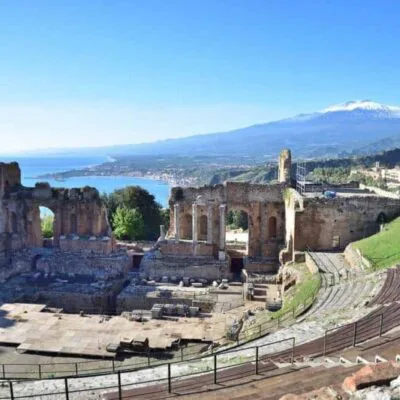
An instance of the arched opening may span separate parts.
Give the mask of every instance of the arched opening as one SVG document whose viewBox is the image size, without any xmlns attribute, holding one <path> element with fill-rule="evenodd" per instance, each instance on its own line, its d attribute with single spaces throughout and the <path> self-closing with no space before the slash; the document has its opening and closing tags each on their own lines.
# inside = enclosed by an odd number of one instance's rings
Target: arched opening
<svg viewBox="0 0 400 400">
<path fill-rule="evenodd" d="M 33 259 L 32 258 L 31 267 L 31 271 L 37 271 L 37 262 L 38 262 L 41 257 L 42 259 L 42 255 L 35 255 Z"/>
<path fill-rule="evenodd" d="M 192 240 L 192 233 L 193 229 L 192 224 L 192 215 L 190 214 L 184 214 L 182 218 L 181 225 L 181 238 L 185 240 Z"/>
<path fill-rule="evenodd" d="M 70 217 L 70 233 L 75 234 L 77 234 L 77 219 L 76 214 L 71 214 Z"/>
<path fill-rule="evenodd" d="M 9 182 L 7 179 L 4 184 L 4 196 L 5 198 L 9 198 L 10 186 Z"/>
<path fill-rule="evenodd" d="M 40 206 L 40 229 L 42 241 L 42 247 L 53 247 L 53 242 L 54 233 L 55 219 L 54 214 L 49 208 Z"/>
<path fill-rule="evenodd" d="M 201 215 L 199 219 L 199 227 L 198 240 L 202 241 L 206 241 L 207 239 L 207 216 L 205 215 Z"/>
<path fill-rule="evenodd" d="M 277 235 L 277 221 L 276 217 L 272 216 L 269 218 L 268 225 L 268 235 L 270 239 L 276 239 Z"/>
<path fill-rule="evenodd" d="M 17 216 L 15 212 L 11 212 L 11 232 L 14 233 L 18 233 L 18 225 Z"/>
<path fill-rule="evenodd" d="M 387 215 L 383 212 L 380 212 L 377 218 L 377 223 L 380 225 L 387 223 L 388 221 Z"/>
<path fill-rule="evenodd" d="M 244 266 L 244 259 L 248 254 L 249 230 L 249 217 L 247 212 L 241 209 L 230 209 L 227 214 L 226 219 L 226 251 L 230 259 L 230 270 L 234 275 L 234 279 L 240 280 L 241 276 L 241 272 Z"/>
<path fill-rule="evenodd" d="M 379 230 L 383 230 L 384 226 L 388 221 L 387 215 L 383 212 L 380 212 L 377 218 L 377 225 L 378 223 Z"/>
</svg>

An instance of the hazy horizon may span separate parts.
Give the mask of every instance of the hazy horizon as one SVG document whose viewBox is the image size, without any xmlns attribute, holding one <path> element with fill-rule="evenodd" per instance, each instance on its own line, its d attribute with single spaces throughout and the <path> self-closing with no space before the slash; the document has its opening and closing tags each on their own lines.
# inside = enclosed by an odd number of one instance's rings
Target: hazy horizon
<svg viewBox="0 0 400 400">
<path fill-rule="evenodd" d="M 0 94 L 0 134 L 2 138 L 2 154 L 40 149 L 71 148 L 133 144 L 204 134 L 222 132 L 311 112 L 350 100 L 370 98 L 385 104 L 398 104 L 400 58 L 393 49 L 393 38 L 400 36 L 400 27 L 396 20 L 400 10 L 400 3 L 363 1 L 363 7 L 343 1 L 317 4 L 292 1 L 277 2 L 232 0 L 210 1 L 195 3 L 175 0 L 166 4 L 160 1 L 105 3 L 91 4 L 75 0 L 54 2 L 22 0 L 18 2 L 7 0 L 0 3 L 0 44 L 2 51 Z"/>
</svg>

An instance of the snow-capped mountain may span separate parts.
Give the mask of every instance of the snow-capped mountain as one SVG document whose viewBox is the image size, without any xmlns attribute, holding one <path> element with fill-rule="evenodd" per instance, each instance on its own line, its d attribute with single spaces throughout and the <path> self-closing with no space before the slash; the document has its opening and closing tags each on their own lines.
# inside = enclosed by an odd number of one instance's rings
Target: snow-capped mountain
<svg viewBox="0 0 400 400">
<path fill-rule="evenodd" d="M 295 121 L 299 122 L 304 121 L 308 121 L 312 119 L 339 120 L 348 119 L 352 120 L 357 119 L 385 119 L 400 118 L 400 107 L 394 106 L 386 105 L 368 100 L 356 100 L 330 106 L 320 111 L 308 114 L 301 114 L 294 117 L 283 120 L 287 122 L 291 122 Z"/>
<path fill-rule="evenodd" d="M 394 147 L 399 143 L 400 131 L 400 107 L 382 104 L 368 100 L 350 101 L 340 104 L 331 106 L 313 113 L 298 115 L 294 117 L 272 122 L 247 127 L 227 132 L 207 134 L 140 144 L 109 147 L 95 150 L 98 155 L 100 150 L 107 155 L 129 154 L 134 155 L 156 154 L 183 155 L 212 155 L 247 156 L 255 158 L 266 157 L 275 158 L 282 147 L 290 147 L 295 157 L 319 157 L 334 156 L 345 152 L 350 153 L 356 149 L 375 147 L 377 151 L 390 149 L 390 142 Z"/>
<path fill-rule="evenodd" d="M 393 113 L 398 115 L 399 118 L 400 114 L 400 107 L 381 104 L 370 100 L 363 100 L 359 101 L 350 101 L 336 105 L 331 106 L 321 111 L 322 113 L 342 111 L 347 111 L 349 112 L 357 110 L 363 111 L 363 110 L 367 111 L 371 111 L 389 113 Z"/>
<path fill-rule="evenodd" d="M 350 101 L 340 104 L 331 106 L 313 113 L 298 115 L 294 117 L 268 123 L 255 125 L 228 132 L 200 135 L 148 144 L 133 145 L 125 149 L 132 154 L 158 153 L 169 154 L 188 154 L 189 149 L 191 154 L 204 155 L 241 155 L 258 156 L 267 155 L 275 158 L 281 148 L 288 147 L 292 149 L 295 157 L 316 157 L 333 156 L 345 152 L 349 152 L 384 139 L 386 144 L 391 142 L 388 138 L 400 135 L 400 107 L 382 104 L 368 100 Z"/>
</svg>

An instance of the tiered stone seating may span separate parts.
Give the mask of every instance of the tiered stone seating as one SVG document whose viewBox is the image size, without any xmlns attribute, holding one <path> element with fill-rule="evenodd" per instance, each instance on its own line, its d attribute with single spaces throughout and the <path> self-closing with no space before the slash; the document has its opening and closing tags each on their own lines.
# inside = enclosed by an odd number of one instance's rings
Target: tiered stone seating
<svg viewBox="0 0 400 400">
<path fill-rule="evenodd" d="M 372 298 L 379 284 L 374 282 L 373 280 L 355 280 L 341 283 L 340 285 L 331 286 L 321 290 L 317 300 L 312 308 L 306 315 L 306 317 L 311 317 L 321 316 L 335 312 L 346 311 L 360 307 L 361 307 L 371 298 Z"/>
<path fill-rule="evenodd" d="M 396 266 L 398 267 L 388 269 L 387 271 L 386 278 L 385 282 L 381 290 L 377 296 L 373 300 L 369 305 L 385 304 L 400 300 L 400 266 Z"/>
</svg>

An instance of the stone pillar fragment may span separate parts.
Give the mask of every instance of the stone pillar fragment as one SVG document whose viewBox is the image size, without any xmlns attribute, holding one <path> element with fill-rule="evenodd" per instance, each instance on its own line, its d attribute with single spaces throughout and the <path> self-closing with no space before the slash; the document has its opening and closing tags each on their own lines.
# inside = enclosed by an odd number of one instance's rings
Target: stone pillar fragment
<svg viewBox="0 0 400 400">
<path fill-rule="evenodd" d="M 209 205 L 207 209 L 207 244 L 212 244 L 213 240 L 213 209 L 212 205 Z"/>
<path fill-rule="evenodd" d="M 174 207 L 174 217 L 175 235 L 175 240 L 178 241 L 180 240 L 180 206 L 179 204 L 175 204 Z"/>
<path fill-rule="evenodd" d="M 160 225 L 160 235 L 159 240 L 163 240 L 161 241 L 165 240 L 166 233 L 165 232 L 165 227 L 164 225 Z"/>
<path fill-rule="evenodd" d="M 193 243 L 197 243 L 198 239 L 198 214 L 197 209 L 198 207 L 196 203 L 195 202 L 192 206 L 192 237 Z"/>
<path fill-rule="evenodd" d="M 220 251 L 225 251 L 225 242 L 226 232 L 226 228 L 225 224 L 226 224 L 225 218 L 226 210 L 226 205 L 224 204 L 222 205 L 220 205 L 220 242 L 219 247 Z"/>
<path fill-rule="evenodd" d="M 268 213 L 268 208 L 267 204 L 262 204 L 261 207 L 261 246 L 260 253 L 263 258 L 266 254 L 267 233 Z"/>
</svg>

